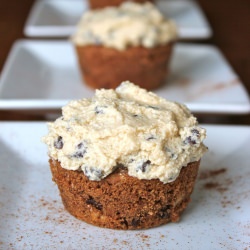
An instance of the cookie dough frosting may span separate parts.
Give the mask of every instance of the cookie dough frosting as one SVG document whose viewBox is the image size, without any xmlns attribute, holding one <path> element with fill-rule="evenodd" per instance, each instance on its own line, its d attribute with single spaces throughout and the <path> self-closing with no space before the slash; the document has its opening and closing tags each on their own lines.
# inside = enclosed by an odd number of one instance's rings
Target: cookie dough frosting
<svg viewBox="0 0 250 250">
<path fill-rule="evenodd" d="M 149 48 L 165 44 L 176 39 L 177 37 L 176 25 L 171 21 L 164 18 L 164 17 L 154 5 L 150 3 L 141 4 L 130 2 L 126 2 L 118 7 L 110 7 L 98 10 L 90 10 L 83 15 L 72 38 L 73 43 L 77 45 L 102 45 L 120 50 L 124 50 L 129 46 L 142 46 Z"/>
<path fill-rule="evenodd" d="M 108 90 L 103 89 L 97 90 L 95 96 L 91 99 L 83 99 L 76 101 L 72 101 L 66 106 L 62 110 L 63 115 L 54 122 L 49 124 L 49 134 L 42 139 L 48 145 L 50 158 L 60 161 L 62 167 L 69 170 L 74 170 L 83 171 L 86 176 L 91 180 L 98 181 L 110 174 L 121 164 L 128 169 L 128 174 L 141 179 L 159 179 L 165 183 L 173 181 L 177 178 L 182 167 L 187 165 L 189 162 L 198 161 L 207 149 L 202 142 L 205 138 L 206 134 L 206 130 L 198 126 L 196 119 L 184 105 L 168 101 L 129 82 L 124 82 L 115 90 L 112 89 Z"/>
</svg>

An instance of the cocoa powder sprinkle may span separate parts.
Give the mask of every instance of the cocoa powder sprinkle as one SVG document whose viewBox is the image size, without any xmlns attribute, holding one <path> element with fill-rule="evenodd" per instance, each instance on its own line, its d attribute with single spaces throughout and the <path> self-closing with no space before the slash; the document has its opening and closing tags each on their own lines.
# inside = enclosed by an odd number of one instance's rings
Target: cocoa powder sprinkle
<svg viewBox="0 0 250 250">
<path fill-rule="evenodd" d="M 212 177 L 225 173 L 227 170 L 226 168 L 220 168 L 222 169 L 214 170 L 205 171 L 201 172 L 201 173 L 199 177 L 200 180 L 202 180 Z"/>
</svg>

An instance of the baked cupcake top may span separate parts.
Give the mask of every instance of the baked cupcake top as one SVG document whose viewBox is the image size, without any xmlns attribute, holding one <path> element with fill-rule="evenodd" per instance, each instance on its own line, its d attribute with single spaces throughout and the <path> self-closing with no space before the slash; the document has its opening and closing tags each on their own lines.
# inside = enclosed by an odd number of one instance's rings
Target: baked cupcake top
<svg viewBox="0 0 250 250">
<path fill-rule="evenodd" d="M 142 46 L 148 48 L 166 44 L 171 41 L 176 40 L 177 36 L 176 25 L 171 21 L 166 19 L 155 6 L 151 3 L 140 4 L 132 2 L 125 2 L 118 7 L 109 7 L 98 10 L 91 10 L 84 13 L 76 29 L 75 33 L 72 37 L 72 41 L 77 45 L 102 45 L 120 50 L 124 50 L 129 46 Z"/>
<path fill-rule="evenodd" d="M 62 167 L 69 170 L 74 170 L 83 171 L 86 176 L 91 180 L 98 181 L 110 174 L 121 164 L 128 169 L 128 174 L 141 179 L 159 179 L 165 183 L 173 181 L 177 178 L 182 167 L 187 165 L 189 162 L 198 161 L 205 152 L 207 148 L 202 143 L 206 135 L 206 130 L 198 126 L 196 118 L 189 111 L 186 106 L 173 102 L 168 101 L 129 82 L 124 82 L 115 90 L 111 89 L 107 90 L 106 89 L 96 90 L 95 96 L 91 99 L 83 99 L 69 102 L 66 106 L 62 108 L 62 116 L 54 122 L 48 124 L 49 128 L 49 132 L 47 136 L 43 137 L 43 141 L 48 145 L 50 158 L 60 161 Z"/>
</svg>

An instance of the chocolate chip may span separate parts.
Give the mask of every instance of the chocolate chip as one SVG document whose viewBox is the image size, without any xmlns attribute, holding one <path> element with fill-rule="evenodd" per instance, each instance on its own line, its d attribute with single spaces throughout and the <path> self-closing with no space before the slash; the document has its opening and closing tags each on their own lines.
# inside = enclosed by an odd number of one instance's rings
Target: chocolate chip
<svg viewBox="0 0 250 250">
<path fill-rule="evenodd" d="M 63 142 L 63 138 L 60 136 L 59 135 L 56 141 L 54 141 L 54 147 L 58 149 L 62 149 L 64 144 Z"/>
<path fill-rule="evenodd" d="M 123 221 L 121 221 L 121 224 L 125 224 L 125 225 L 128 229 L 128 223 L 125 217 L 124 219 L 123 217 Z"/>
<path fill-rule="evenodd" d="M 174 160 L 178 158 L 178 155 L 176 153 L 172 152 L 172 150 L 167 147 L 165 147 L 166 152 L 168 152 L 171 158 Z"/>
<path fill-rule="evenodd" d="M 77 149 L 81 150 L 84 146 L 84 143 L 82 142 L 77 145 Z"/>
<path fill-rule="evenodd" d="M 196 136 L 200 135 L 199 131 L 196 129 L 192 129 L 191 131 L 192 133 L 198 135 Z"/>
<path fill-rule="evenodd" d="M 83 171 L 86 177 L 91 180 L 101 180 L 103 176 L 104 172 L 102 170 L 91 167 L 85 166 L 83 169 Z"/>
<path fill-rule="evenodd" d="M 152 163 L 150 162 L 152 161 L 148 160 L 142 164 L 142 172 L 145 172 L 147 167 Z"/>
<path fill-rule="evenodd" d="M 75 152 L 77 153 L 73 154 L 73 157 L 78 158 L 83 158 L 85 153 L 87 152 L 85 151 L 83 152 Z"/>
<path fill-rule="evenodd" d="M 197 143 L 196 140 L 195 140 L 191 138 L 193 137 L 189 136 L 184 140 L 184 144 L 188 144 L 195 145 Z"/>
<path fill-rule="evenodd" d="M 106 106 L 96 106 L 95 109 L 95 113 L 98 114 L 104 114 L 104 109 L 108 107 Z"/>
<path fill-rule="evenodd" d="M 96 201 L 91 195 L 89 198 L 89 199 L 86 200 L 86 203 L 95 207 L 96 209 L 101 210 L 102 210 L 103 207 L 101 203 Z"/>
<path fill-rule="evenodd" d="M 133 227 L 137 227 L 140 223 L 140 219 L 134 218 L 133 217 L 131 224 Z"/>
<path fill-rule="evenodd" d="M 144 173 L 145 171 L 146 173 L 148 166 L 152 163 L 150 162 L 152 161 L 148 160 L 142 163 L 142 164 L 137 167 L 137 171 L 139 171 L 139 170 Z"/>
<path fill-rule="evenodd" d="M 148 135 L 150 136 L 146 137 L 147 142 L 148 141 L 156 139 L 157 138 L 153 135 Z"/>
<path fill-rule="evenodd" d="M 157 107 L 148 105 L 150 106 L 147 107 L 154 109 L 155 110 L 159 110 L 161 108 Z"/>
<path fill-rule="evenodd" d="M 87 149 L 84 143 L 82 142 L 80 143 L 76 146 L 76 151 L 72 156 L 72 157 L 77 158 L 83 158 L 86 152 L 86 148 Z"/>
<path fill-rule="evenodd" d="M 178 155 L 174 153 L 172 153 L 170 157 L 174 160 L 176 160 L 178 157 Z"/>
<path fill-rule="evenodd" d="M 169 218 L 170 217 L 170 213 L 171 205 L 167 205 L 163 207 L 162 207 L 157 214 L 160 218 L 165 219 Z"/>
<path fill-rule="evenodd" d="M 128 162 L 129 163 L 131 163 L 135 161 L 133 158 L 130 158 Z"/>
</svg>

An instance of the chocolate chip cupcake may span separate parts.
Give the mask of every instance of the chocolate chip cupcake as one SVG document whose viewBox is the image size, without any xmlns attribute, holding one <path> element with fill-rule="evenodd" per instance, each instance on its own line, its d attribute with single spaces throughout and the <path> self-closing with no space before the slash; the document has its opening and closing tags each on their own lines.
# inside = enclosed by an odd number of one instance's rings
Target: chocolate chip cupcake
<svg viewBox="0 0 250 250">
<path fill-rule="evenodd" d="M 113 6 L 118 6 L 123 3 L 129 0 L 89 0 L 89 5 L 91 9 L 104 8 L 104 7 Z M 140 3 L 150 2 L 154 2 L 154 0 L 133 0 L 133 2 Z"/>
<path fill-rule="evenodd" d="M 183 211 L 189 203 L 197 174 L 200 160 L 206 149 L 203 143 L 205 136 L 205 130 L 198 126 L 196 119 L 184 105 L 170 102 L 129 82 L 124 82 L 115 90 L 97 90 L 95 96 L 91 99 L 72 101 L 62 109 L 63 115 L 54 122 L 49 124 L 49 134 L 42 139 L 48 145 L 51 171 L 54 180 L 58 186 L 64 206 L 72 215 L 88 223 L 102 227 L 117 229 L 144 229 L 178 221 Z"/>
<path fill-rule="evenodd" d="M 164 83 L 166 78 L 173 45 L 177 38 L 177 34 L 176 27 L 172 21 L 166 19 L 153 4 L 149 3 L 141 4 L 130 2 L 126 2 L 118 7 L 110 7 L 99 10 L 91 11 L 85 13 L 79 23 L 75 33 L 71 39 L 75 47 L 77 56 L 84 81 L 87 85 L 93 88 L 116 88 L 120 82 L 128 80 L 135 82 L 140 86 L 147 89 L 154 89 Z"/>
</svg>

